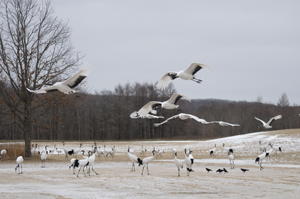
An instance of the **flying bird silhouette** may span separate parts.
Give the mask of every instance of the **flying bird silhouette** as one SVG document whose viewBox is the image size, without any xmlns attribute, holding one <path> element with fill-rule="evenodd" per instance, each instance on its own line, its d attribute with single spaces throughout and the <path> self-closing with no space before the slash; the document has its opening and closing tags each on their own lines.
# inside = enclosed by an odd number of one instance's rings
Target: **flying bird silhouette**
<svg viewBox="0 0 300 199">
<path fill-rule="evenodd" d="M 220 125 L 221 126 L 241 126 L 238 124 L 232 124 L 227 122 L 219 121 L 213 121 L 209 123 L 216 123 Z"/>
<path fill-rule="evenodd" d="M 172 81 L 173 80 L 179 77 L 180 78 L 184 80 L 192 80 L 198 83 L 200 83 L 203 81 L 201 80 L 196 78 L 195 74 L 200 70 L 203 68 L 208 69 L 210 69 L 210 67 L 206 65 L 198 63 L 192 63 L 187 69 L 177 72 L 169 72 L 167 73 L 161 78 L 157 84 L 157 88 L 160 89 L 165 89 Z"/>
<path fill-rule="evenodd" d="M 61 82 L 57 82 L 50 86 L 40 88 L 42 89 L 34 90 L 30 90 L 29 88 L 25 88 L 30 92 L 35 93 L 37 94 L 42 93 L 47 93 L 57 91 L 59 91 L 65 94 L 74 94 L 76 91 L 73 89 L 77 86 L 86 78 L 91 71 L 90 70 L 88 66 L 87 65 L 82 69 L 77 73 L 77 74 L 66 80 Z"/>
<path fill-rule="evenodd" d="M 272 128 L 272 126 L 270 126 L 274 121 L 282 118 L 282 115 L 278 115 L 276 116 L 271 118 L 267 123 L 260 119 L 256 117 L 255 118 L 255 119 L 261 122 L 263 127 L 267 129 Z"/>
<path fill-rule="evenodd" d="M 203 124 L 209 124 L 209 122 L 205 121 L 207 120 L 202 119 L 190 114 L 181 113 L 177 115 L 175 115 L 173 116 L 160 123 L 156 123 L 152 124 L 156 127 L 157 127 L 165 123 L 166 123 L 171 120 L 179 118 L 179 119 L 183 120 L 192 119 L 198 121 L 196 122 L 201 122 Z"/>
<path fill-rule="evenodd" d="M 130 115 L 131 118 L 145 118 L 147 114 L 152 113 L 152 114 L 156 114 L 157 113 L 156 109 L 160 108 L 169 109 L 174 109 L 178 108 L 179 105 L 176 105 L 179 99 L 183 98 L 189 100 L 190 102 L 190 99 L 189 98 L 185 96 L 180 94 L 174 93 L 171 97 L 171 98 L 166 101 L 161 102 L 159 101 L 151 101 L 149 102 L 145 105 L 138 111 L 135 111 L 132 113 Z"/>
</svg>

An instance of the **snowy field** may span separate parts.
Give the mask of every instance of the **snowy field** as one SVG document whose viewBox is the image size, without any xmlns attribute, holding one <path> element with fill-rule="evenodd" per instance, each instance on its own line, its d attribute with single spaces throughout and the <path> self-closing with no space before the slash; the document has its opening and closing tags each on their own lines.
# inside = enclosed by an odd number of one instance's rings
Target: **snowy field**
<svg viewBox="0 0 300 199">
<path fill-rule="evenodd" d="M 103 147 L 104 143 L 108 149 L 115 144 L 117 152 L 114 157 L 96 157 L 94 169 L 100 176 L 92 172 L 90 176 L 85 177 L 81 170 L 78 179 L 69 168 L 71 156 L 66 161 L 63 154 L 49 154 L 46 163 L 46 168 L 42 168 L 39 154 L 29 158 L 25 158 L 23 166 L 23 174 L 15 174 L 16 161 L 2 157 L 0 161 L 0 198 L 84 198 L 88 199 L 113 198 L 220 198 L 299 198 L 300 192 L 300 129 L 290 130 L 262 132 L 203 141 L 143 141 L 121 142 L 97 142 L 97 145 Z M 131 172 L 131 164 L 127 155 L 127 146 L 134 150 L 134 154 L 142 158 L 140 154 L 142 144 L 148 151 L 146 156 L 151 156 L 152 147 L 166 151 L 149 164 L 149 176 L 146 171 L 141 175 L 142 167 L 136 166 L 136 172 Z M 191 149 L 195 160 L 193 167 L 194 172 L 187 176 L 186 169 L 181 169 L 181 176 L 177 177 L 177 169 L 174 164 L 174 157 L 171 151 L 172 147 L 178 150 L 178 159 L 184 160 L 184 148 Z M 258 144 L 260 140 L 265 147 L 269 142 L 282 148 L 282 152 L 271 158 L 271 161 L 263 161 L 264 170 L 260 170 L 258 165 L 253 161 L 260 154 Z M 227 154 L 223 150 L 222 143 L 234 150 L 235 162 L 235 168 L 231 170 Z M 39 147 L 47 144 L 50 148 L 55 144 L 59 149 L 63 149 L 62 142 L 38 142 Z M 79 148 L 79 142 L 66 142 L 66 149 Z M 89 151 L 92 147 L 93 142 L 83 142 L 82 149 Z M 213 149 L 215 143 L 217 147 L 215 157 L 209 157 L 209 149 Z M 218 168 L 226 168 L 230 173 L 215 173 Z M 239 168 L 246 168 L 250 170 L 244 174 Z M 213 172 L 207 173 L 205 167 L 211 168 Z M 0 144 L 1 150 L 5 143 Z M 77 156 L 81 160 L 81 155 Z"/>
</svg>

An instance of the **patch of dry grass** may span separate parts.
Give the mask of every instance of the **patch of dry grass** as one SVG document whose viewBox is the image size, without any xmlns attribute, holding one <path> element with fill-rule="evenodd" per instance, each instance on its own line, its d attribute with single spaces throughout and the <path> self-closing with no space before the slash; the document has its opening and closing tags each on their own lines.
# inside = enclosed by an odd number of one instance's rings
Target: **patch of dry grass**
<svg viewBox="0 0 300 199">
<path fill-rule="evenodd" d="M 23 143 L 16 142 L 18 143 L 2 143 L 0 146 L 0 150 L 5 149 L 7 149 L 7 153 L 6 155 L 1 157 L 3 159 L 16 159 L 18 156 L 23 155 L 25 158 L 25 144 Z"/>
</svg>

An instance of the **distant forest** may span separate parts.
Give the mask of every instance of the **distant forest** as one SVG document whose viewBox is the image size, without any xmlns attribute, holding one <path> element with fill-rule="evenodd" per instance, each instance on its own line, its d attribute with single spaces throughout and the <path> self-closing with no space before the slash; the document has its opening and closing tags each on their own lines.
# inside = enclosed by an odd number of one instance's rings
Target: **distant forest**
<svg viewBox="0 0 300 199">
<path fill-rule="evenodd" d="M 262 103 L 260 98 L 255 102 L 219 100 L 217 99 L 194 99 L 190 102 L 182 99 L 178 101 L 178 109 L 170 110 L 160 109 L 157 114 L 165 117 L 162 119 L 133 119 L 129 116 L 133 111 L 137 111 L 144 105 L 150 101 L 165 101 L 176 91 L 172 84 L 164 91 L 157 90 L 155 84 L 143 83 L 128 84 L 124 85 L 117 85 L 113 91 L 106 90 L 92 94 L 81 92 L 72 95 L 65 95 L 60 92 L 35 95 L 36 101 L 41 100 L 49 99 L 45 105 L 49 107 L 45 113 L 33 122 L 34 126 L 32 133 L 32 140 L 132 140 L 163 139 L 167 140 L 186 139 L 206 139 L 222 137 L 266 130 L 261 127 L 261 123 L 254 119 L 255 116 L 267 122 L 273 116 L 281 114 L 283 118 L 272 123 L 272 130 L 296 128 L 300 128 L 300 106 L 296 105 L 290 106 L 287 95 L 283 93 L 279 98 L 277 104 Z M 0 118 L 0 140 L 24 140 L 23 133 L 15 119 L 16 115 L 2 114 Z M 153 123 L 161 122 L 170 117 L 180 113 L 185 113 L 192 114 L 207 121 L 222 121 L 240 124 L 240 127 L 223 127 L 216 124 L 202 124 L 192 120 L 172 120 L 165 124 L 154 128 Z M 0 104 L 0 112 L 4 113 L 6 109 L 5 104 Z M 38 108 L 33 111 L 37 114 L 41 114 Z"/>
</svg>

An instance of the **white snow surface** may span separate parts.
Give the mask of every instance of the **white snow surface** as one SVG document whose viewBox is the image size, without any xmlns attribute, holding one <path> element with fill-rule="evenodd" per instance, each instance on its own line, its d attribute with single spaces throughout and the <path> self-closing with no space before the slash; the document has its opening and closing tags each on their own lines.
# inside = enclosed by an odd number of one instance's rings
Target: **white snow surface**
<svg viewBox="0 0 300 199">
<path fill-rule="evenodd" d="M 39 156 L 24 159 L 23 174 L 15 174 L 16 161 L 4 158 L 0 158 L 0 198 L 84 198 L 88 199 L 109 198 L 216 198 L 280 198 L 284 197 L 295 198 L 300 194 L 300 153 L 300 129 L 282 131 L 258 132 L 210 140 L 172 141 L 161 141 L 97 142 L 97 146 L 109 148 L 116 144 L 116 151 L 115 157 L 96 157 L 94 170 L 101 175 L 96 175 L 92 170 L 90 176 L 85 177 L 81 169 L 79 177 L 75 177 L 79 169 L 75 170 L 76 174 L 72 175 L 72 167 L 69 171 L 70 159 L 64 160 L 64 155 L 55 153 L 49 154 L 46 163 L 46 168 L 42 168 Z M 143 167 L 135 164 L 135 172 L 131 172 L 132 165 L 127 155 L 128 145 L 134 150 L 134 154 L 142 159 L 147 156 L 151 156 L 153 148 L 164 150 L 165 152 L 150 163 L 148 168 L 150 175 L 147 174 L 147 165 L 144 169 L 144 175 L 140 175 Z M 171 148 L 177 149 L 178 159 L 184 162 L 184 148 L 191 149 L 195 161 L 193 167 L 194 172 L 187 174 L 185 167 L 180 171 L 180 177 L 177 176 L 177 169 L 174 164 L 174 158 Z M 265 147 L 271 142 L 274 146 L 280 146 L 283 150 L 268 161 L 263 161 L 263 170 L 255 163 L 255 159 L 260 153 L 258 146 L 260 140 Z M 235 158 L 235 169 L 230 169 L 227 153 L 223 149 L 222 143 L 233 149 Z M 58 149 L 62 149 L 62 143 L 54 143 L 38 142 L 39 147 L 57 145 Z M 79 148 L 79 142 L 66 142 L 66 148 L 71 149 Z M 83 142 L 83 150 L 91 150 L 94 142 Z M 209 149 L 214 148 L 214 144 L 218 145 L 214 157 L 209 157 Z M 230 172 L 218 174 L 214 171 L 220 168 L 225 168 Z M 143 157 L 140 153 L 142 144 L 147 150 L 147 155 Z M 211 168 L 214 172 L 206 173 L 205 167 Z M 246 168 L 250 170 L 244 174 L 239 168 Z M 0 143 L 0 149 L 6 143 Z M 81 155 L 77 155 L 77 159 L 82 159 Z"/>
</svg>

